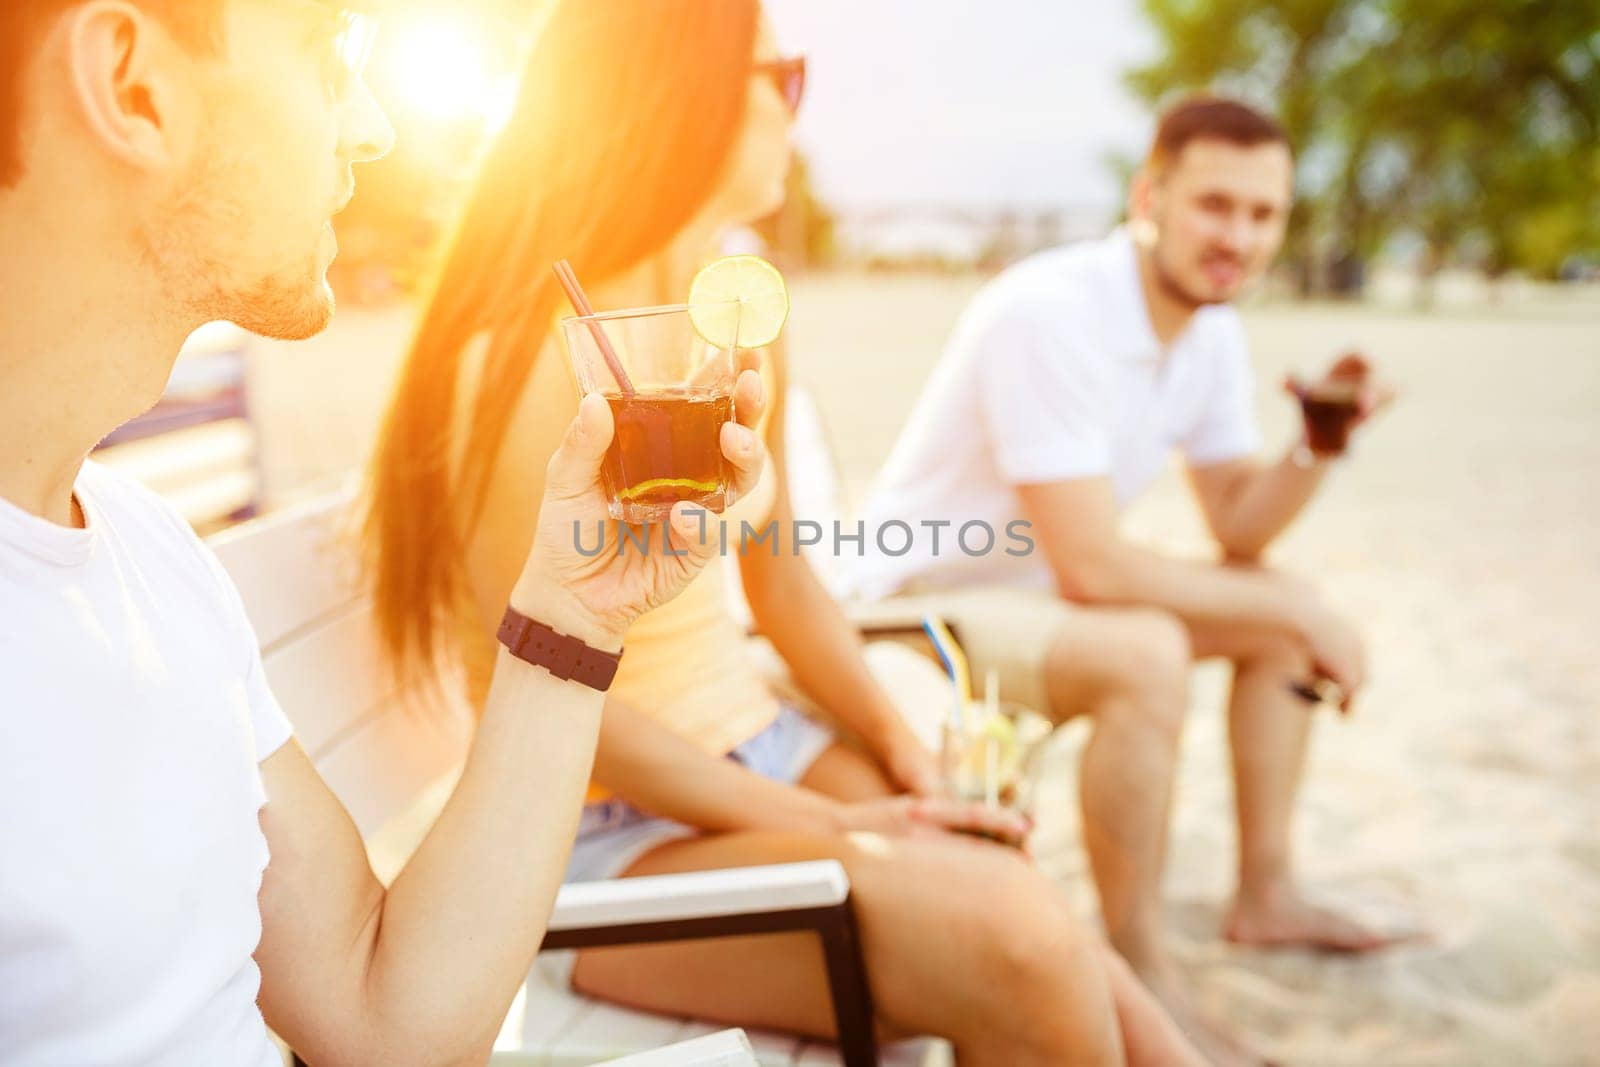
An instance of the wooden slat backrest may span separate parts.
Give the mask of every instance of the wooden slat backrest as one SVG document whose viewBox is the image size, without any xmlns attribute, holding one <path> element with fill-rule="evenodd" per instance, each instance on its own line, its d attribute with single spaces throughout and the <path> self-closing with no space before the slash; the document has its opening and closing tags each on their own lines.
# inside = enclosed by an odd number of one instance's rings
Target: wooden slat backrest
<svg viewBox="0 0 1600 1067">
<path fill-rule="evenodd" d="M 443 681 L 434 693 L 397 687 L 388 671 L 373 626 L 371 606 L 361 587 L 356 560 L 341 532 L 350 506 L 350 493 L 340 491 L 235 528 L 210 542 L 238 587 L 261 644 L 268 680 L 313 762 L 366 836 L 404 812 L 431 786 L 450 773 L 465 759 L 471 719 L 457 687 Z"/>
<path fill-rule="evenodd" d="M 352 505 L 352 492 L 342 489 L 241 525 L 212 537 L 209 542 L 238 586 L 264 652 L 270 653 L 297 630 L 340 611 L 361 598 L 359 566 L 343 530 Z"/>
</svg>

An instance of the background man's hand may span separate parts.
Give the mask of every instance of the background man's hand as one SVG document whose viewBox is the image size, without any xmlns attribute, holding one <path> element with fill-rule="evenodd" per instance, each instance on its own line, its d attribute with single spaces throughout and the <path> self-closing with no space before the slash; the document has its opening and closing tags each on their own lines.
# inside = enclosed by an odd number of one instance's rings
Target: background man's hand
<svg viewBox="0 0 1600 1067">
<path fill-rule="evenodd" d="M 1366 656 L 1363 642 L 1354 628 L 1334 612 L 1316 603 L 1305 614 L 1300 629 L 1311 656 L 1313 669 L 1319 677 L 1325 677 L 1336 683 L 1343 692 L 1341 711 L 1350 712 L 1356 693 L 1366 682 Z"/>
<path fill-rule="evenodd" d="M 1332 383 L 1352 383 L 1358 387 L 1357 413 L 1351 423 L 1352 427 L 1360 425 L 1393 402 L 1398 395 L 1394 385 L 1379 380 L 1370 361 L 1364 353 L 1352 351 L 1342 355 L 1332 363 L 1320 379 L 1310 382 L 1290 377 L 1285 380 L 1284 387 L 1286 392 L 1298 397 L 1302 390 Z"/>
</svg>

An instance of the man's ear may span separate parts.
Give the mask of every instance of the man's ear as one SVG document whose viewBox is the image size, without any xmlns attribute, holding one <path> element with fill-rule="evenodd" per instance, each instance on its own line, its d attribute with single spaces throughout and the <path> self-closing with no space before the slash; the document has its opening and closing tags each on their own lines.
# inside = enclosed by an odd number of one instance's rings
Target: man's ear
<svg viewBox="0 0 1600 1067">
<path fill-rule="evenodd" d="M 1142 166 L 1134 175 L 1130 184 L 1128 210 L 1130 218 L 1149 218 L 1153 208 L 1152 201 L 1154 180 L 1148 168 Z"/>
<path fill-rule="evenodd" d="M 1130 184 L 1128 206 L 1129 228 L 1137 244 L 1153 244 L 1156 232 L 1156 202 L 1160 197 L 1159 180 L 1147 167 L 1141 167 L 1134 175 Z"/>
<path fill-rule="evenodd" d="M 69 13 L 65 39 L 71 92 L 88 133 L 104 150 L 130 165 L 141 168 L 169 166 L 175 158 L 169 109 L 176 102 L 175 81 L 183 51 L 153 16 L 123 0 L 95 0 Z"/>
</svg>

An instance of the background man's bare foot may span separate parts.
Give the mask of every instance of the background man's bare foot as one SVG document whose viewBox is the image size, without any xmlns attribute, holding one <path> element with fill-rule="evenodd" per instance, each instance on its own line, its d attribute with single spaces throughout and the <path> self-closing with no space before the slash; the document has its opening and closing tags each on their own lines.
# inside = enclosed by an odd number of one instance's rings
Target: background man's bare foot
<svg viewBox="0 0 1600 1067">
<path fill-rule="evenodd" d="M 1195 1004 L 1182 979 L 1168 963 L 1139 974 L 1146 986 L 1167 1011 L 1171 1018 L 1208 1061 L 1217 1067 L 1264 1067 L 1267 1062 L 1262 1054 L 1228 1029 L 1205 1013 Z"/>
<path fill-rule="evenodd" d="M 1426 933 L 1417 927 L 1397 929 L 1371 925 L 1327 907 L 1312 903 L 1294 889 L 1284 888 L 1264 895 L 1236 898 L 1224 922 L 1224 935 L 1230 942 L 1259 947 L 1299 947 L 1331 952 L 1364 953 L 1423 938 Z"/>
</svg>

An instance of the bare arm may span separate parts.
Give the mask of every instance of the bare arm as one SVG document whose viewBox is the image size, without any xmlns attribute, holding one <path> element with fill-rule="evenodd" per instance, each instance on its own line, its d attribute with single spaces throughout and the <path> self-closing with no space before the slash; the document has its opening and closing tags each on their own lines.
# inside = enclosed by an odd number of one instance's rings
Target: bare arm
<svg viewBox="0 0 1600 1067">
<path fill-rule="evenodd" d="M 767 440 L 777 487 L 773 516 L 781 533 L 777 552 L 753 547 L 739 559 L 743 587 L 758 629 L 772 643 L 801 687 L 853 731 L 869 746 L 901 785 L 916 792 L 929 793 L 937 786 L 934 763 L 906 724 L 893 701 L 871 673 L 862 654 L 863 644 L 859 633 L 803 556 L 795 554 L 787 541 L 793 528 L 793 512 L 788 490 L 785 443 L 785 408 L 786 364 L 781 349 L 773 352 L 777 388 Z"/>
<path fill-rule="evenodd" d="M 626 796 L 630 803 L 663 817 L 713 832 L 763 829 L 829 833 L 840 828 L 834 801 L 810 790 L 773 781 L 750 771 L 736 761 L 704 752 L 677 733 L 615 698 L 606 700 L 594 772 L 595 781 Z"/>
<path fill-rule="evenodd" d="M 1191 624 L 1257 627 L 1287 636 L 1305 646 L 1315 671 L 1337 682 L 1344 690 L 1346 710 L 1365 679 L 1364 651 L 1354 631 L 1327 608 L 1309 585 L 1282 573 L 1252 566 L 1222 565 L 1173 559 L 1124 541 L 1117 533 L 1114 496 L 1105 476 L 1018 487 L 1063 597 L 1088 603 L 1148 605 L 1168 610 Z"/>
<path fill-rule="evenodd" d="M 1296 632 L 1300 629 L 1300 586 L 1269 571 L 1227 567 L 1174 559 L 1127 542 L 1117 532 L 1115 499 L 1107 478 L 1097 477 L 1019 487 L 1019 492 L 1063 596 L 1088 603 L 1148 605 L 1163 608 L 1191 622 L 1247 623 Z"/>
<path fill-rule="evenodd" d="M 541 940 L 575 830 L 600 718 L 601 695 L 533 668 L 504 654 L 461 782 L 433 829 L 387 893 L 372 874 L 354 824 L 294 741 L 262 764 L 269 801 L 262 818 L 273 856 L 260 893 L 263 933 L 256 957 L 262 973 L 261 1006 L 269 1024 L 312 1063 L 452 1063 L 488 1049 Z M 523 611 L 549 618 L 541 605 L 523 604 Z"/>
<path fill-rule="evenodd" d="M 260 1002 L 269 1024 L 309 1060 L 347 1064 L 448 1063 L 483 1057 L 537 951 L 573 838 L 601 718 L 602 696 L 502 653 L 462 777 L 438 821 L 387 892 L 369 870 L 360 836 L 301 749 L 293 743 L 261 764 L 268 800 L 262 820 L 272 856 L 260 890 L 262 934 L 256 954 L 262 977 Z M 613 427 L 606 403 L 590 397 L 546 471 L 542 523 L 510 600 L 520 611 L 599 648 L 618 649 L 631 618 L 674 594 L 714 555 L 715 544 L 698 544 L 695 520 L 676 515 L 672 535 L 682 555 L 583 558 L 571 544 L 570 522 L 605 513 L 597 472 Z M 741 487 L 749 490 L 764 463 L 764 453 L 750 431 L 725 425 L 722 446 Z M 760 412 L 759 381 L 749 374 L 740 380 L 742 416 L 753 422 Z"/>
<path fill-rule="evenodd" d="M 799 686 L 860 738 L 898 786 L 920 795 L 930 795 L 938 790 L 937 764 L 933 756 L 911 730 L 893 700 L 866 665 L 861 636 L 804 558 L 781 553 L 775 558 L 759 550 L 742 563 L 745 590 L 758 627 L 782 657 Z"/>
<path fill-rule="evenodd" d="M 1020 845 L 1032 826 L 1017 812 L 931 798 L 899 796 L 852 803 L 842 802 L 805 787 L 772 781 L 729 759 L 705 753 L 660 724 L 617 700 L 606 702 L 595 772 L 596 779 L 626 796 L 630 803 L 653 813 L 708 831 L 772 830 L 802 833 L 844 833 L 859 831 L 893 834 L 935 834 L 953 830 L 974 831 Z"/>
<path fill-rule="evenodd" d="M 1229 561 L 1256 562 L 1268 546 L 1292 523 L 1317 491 L 1330 466 L 1326 459 L 1315 459 L 1305 468 L 1294 463 L 1291 451 L 1269 466 L 1250 460 L 1241 460 L 1205 467 L 1190 467 L 1190 482 L 1211 531 Z"/>
<path fill-rule="evenodd" d="M 1287 451 L 1277 462 L 1266 467 L 1249 459 L 1189 469 L 1191 483 L 1212 532 L 1229 560 L 1253 563 L 1306 506 L 1331 467 L 1330 457 L 1303 452 L 1310 460 L 1303 466 L 1293 460 L 1303 443 Z M 1328 368 L 1321 381 L 1355 383 L 1358 387 L 1357 410 L 1351 421 L 1352 429 L 1361 425 L 1396 399 L 1393 386 L 1377 381 L 1366 357 L 1354 352 L 1343 355 Z M 1295 396 L 1302 387 L 1292 380 L 1285 382 L 1286 391 Z"/>
</svg>

